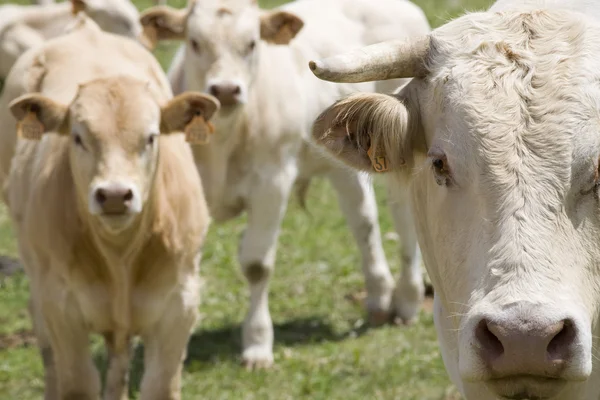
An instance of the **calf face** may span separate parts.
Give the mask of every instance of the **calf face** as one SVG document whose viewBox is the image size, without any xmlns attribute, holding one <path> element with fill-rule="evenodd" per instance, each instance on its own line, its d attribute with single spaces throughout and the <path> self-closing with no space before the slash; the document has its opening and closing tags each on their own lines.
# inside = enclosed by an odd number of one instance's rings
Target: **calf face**
<svg viewBox="0 0 600 400">
<path fill-rule="evenodd" d="M 187 10 L 177 10 L 167 7 L 155 7 L 145 11 L 141 17 L 141 22 L 147 35 L 151 41 L 173 39 L 186 40 L 186 59 L 194 63 L 194 70 L 185 72 L 195 75 L 191 79 L 218 99 L 223 107 L 232 107 L 246 102 L 248 98 L 248 90 L 253 78 L 260 50 L 263 45 L 261 41 L 276 44 L 288 44 L 303 26 L 303 22 L 296 16 L 282 11 L 266 12 L 259 10 L 255 0 L 235 3 L 223 1 L 193 3 Z"/>
<path fill-rule="evenodd" d="M 117 232 L 127 228 L 142 211 L 151 190 L 159 157 L 159 135 L 185 131 L 190 142 L 202 137 L 201 132 L 208 129 L 208 120 L 218 108 L 218 101 L 209 96 L 190 92 L 179 95 L 161 108 L 153 99 L 149 84 L 124 76 L 113 78 L 101 79 L 81 84 L 71 105 L 63 105 L 39 94 L 28 94 L 13 101 L 10 106 L 11 111 L 18 121 L 18 132 L 24 138 L 38 140 L 49 131 L 63 136 L 70 141 L 69 155 L 72 174 L 79 204 L 85 207 L 91 216 L 99 220 L 106 229 Z"/>
<path fill-rule="evenodd" d="M 435 31 L 431 36 L 418 41 L 381 45 L 310 64 L 317 76 L 340 82 L 407 77 L 416 77 L 396 95 L 356 94 L 333 105 L 316 120 L 313 136 L 331 154 L 354 167 L 372 172 L 384 169 L 411 174 L 413 205 L 421 249 L 436 292 L 436 321 L 446 368 L 467 399 L 596 399 L 600 393 L 597 364 L 591 350 L 598 345 L 600 294 L 600 182 L 599 175 L 600 143 L 600 75 L 597 66 L 600 61 L 600 28 L 581 16 L 564 12 L 471 13 Z"/>
<path fill-rule="evenodd" d="M 71 0 L 73 8 L 73 13 L 84 12 L 94 20 L 100 27 L 104 31 L 113 33 L 133 38 L 138 38 L 142 31 L 139 21 L 139 13 L 135 6 L 128 0 Z"/>
</svg>

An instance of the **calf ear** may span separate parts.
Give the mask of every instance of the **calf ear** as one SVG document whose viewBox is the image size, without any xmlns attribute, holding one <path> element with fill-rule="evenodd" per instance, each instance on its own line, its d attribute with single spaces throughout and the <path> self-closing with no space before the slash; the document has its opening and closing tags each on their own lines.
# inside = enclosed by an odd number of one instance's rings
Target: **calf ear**
<svg viewBox="0 0 600 400">
<path fill-rule="evenodd" d="M 409 157 L 411 148 L 410 141 L 416 116 L 414 114 L 412 124 L 409 112 L 403 101 L 394 96 L 379 94 L 357 93 L 339 101 L 324 111 L 316 120 L 313 126 L 313 139 L 335 157 L 354 168 L 370 172 L 385 172 L 399 169 L 406 164 Z"/>
<path fill-rule="evenodd" d="M 193 92 L 185 92 L 172 99 L 167 105 L 162 108 L 161 117 L 161 132 L 167 134 L 177 132 L 184 132 L 186 136 L 186 141 L 192 144 L 207 144 L 210 140 L 210 136 L 214 131 L 214 127 L 209 121 L 215 112 L 220 108 L 220 104 L 217 99 L 210 95 Z"/>
<path fill-rule="evenodd" d="M 40 140 L 43 134 L 50 132 L 64 133 L 67 131 L 66 126 L 68 122 L 68 107 L 58 103 L 44 96 L 37 94 L 27 94 L 12 101 L 9 105 L 10 111 L 17 120 L 17 132 L 20 137 L 27 139 Z"/>
<path fill-rule="evenodd" d="M 73 15 L 77 15 L 80 11 L 85 11 L 86 5 L 85 0 L 71 0 L 71 11 Z"/>
<path fill-rule="evenodd" d="M 142 41 L 146 47 L 154 48 L 159 40 L 184 40 L 186 36 L 186 30 L 187 20 L 190 9 L 177 9 L 166 6 L 155 6 L 144 11 L 140 16 L 140 22 L 143 28 Z"/>
<path fill-rule="evenodd" d="M 276 11 L 267 13 L 261 16 L 260 23 L 260 31 L 261 39 L 273 44 L 284 45 L 289 44 L 292 39 L 297 35 L 304 25 L 304 22 L 298 17 L 290 13 L 282 11 Z"/>
</svg>

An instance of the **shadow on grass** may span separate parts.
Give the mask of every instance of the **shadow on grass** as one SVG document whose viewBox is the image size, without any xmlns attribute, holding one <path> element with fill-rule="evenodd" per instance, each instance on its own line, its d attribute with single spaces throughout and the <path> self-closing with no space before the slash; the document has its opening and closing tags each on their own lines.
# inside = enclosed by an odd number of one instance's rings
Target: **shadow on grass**
<svg viewBox="0 0 600 400">
<path fill-rule="evenodd" d="M 215 363 L 237 361 L 241 352 L 241 325 L 229 325 L 218 329 L 199 330 L 192 335 L 188 344 L 187 355 L 184 365 L 184 371 L 197 371 L 213 367 Z M 280 346 L 292 347 L 323 342 L 339 342 L 351 337 L 358 337 L 367 332 L 369 328 L 365 325 L 343 333 L 336 333 L 330 324 L 324 322 L 324 318 L 319 316 L 294 320 L 274 325 L 275 337 L 275 347 Z M 130 387 L 130 396 L 139 391 L 143 373 L 144 353 L 143 346 L 141 343 L 134 348 L 131 366 Z M 108 361 L 105 352 L 99 352 L 95 354 L 95 362 L 101 372 L 104 381 Z"/>
</svg>

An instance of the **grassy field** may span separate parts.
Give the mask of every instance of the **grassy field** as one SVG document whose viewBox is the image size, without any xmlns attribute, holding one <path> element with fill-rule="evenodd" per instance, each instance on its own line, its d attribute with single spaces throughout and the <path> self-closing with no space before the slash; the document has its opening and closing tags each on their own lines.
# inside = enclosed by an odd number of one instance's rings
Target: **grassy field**
<svg viewBox="0 0 600 400">
<path fill-rule="evenodd" d="M 206 282 L 201 311 L 203 318 L 190 342 L 184 377 L 183 399 L 382 399 L 425 400 L 458 398 L 445 373 L 438 348 L 431 314 L 427 308 L 421 314 L 417 324 L 409 327 L 366 328 L 362 306 L 352 299 L 360 298 L 363 282 L 359 266 L 359 256 L 331 189 L 325 182 L 316 182 L 309 192 L 308 205 L 311 215 L 305 213 L 292 200 L 281 233 L 277 265 L 271 287 L 271 311 L 275 326 L 275 367 L 269 371 L 247 372 L 239 366 L 240 328 L 247 306 L 247 288 L 236 259 L 238 238 L 245 224 L 244 217 L 223 225 L 212 225 L 201 269 Z M 26 277 L 19 273 L 0 280 L 0 399 L 40 399 L 43 392 L 43 372 L 26 310 L 28 283 Z M 433 27 L 459 14 L 465 9 L 474 10 L 488 6 L 490 0 L 416 0 L 426 12 Z M 0 255 L 16 256 L 16 246 L 5 210 L 0 207 Z M 393 230 L 388 211 L 385 206 L 385 193 L 376 181 L 383 234 Z M 398 243 L 388 234 L 384 245 L 394 272 L 399 270 Z M 139 348 L 133 365 L 131 393 L 136 398 L 140 379 L 142 352 Z M 164 67 L 168 66 L 175 44 L 161 46 L 156 53 Z M 97 338 L 92 341 L 99 366 L 103 365 L 103 351 Z M 263 0 L 263 7 L 277 6 L 282 0 Z M 150 5 L 150 0 L 135 2 L 142 9 Z M 184 2 L 179 0 L 170 4 L 179 6 Z"/>
</svg>

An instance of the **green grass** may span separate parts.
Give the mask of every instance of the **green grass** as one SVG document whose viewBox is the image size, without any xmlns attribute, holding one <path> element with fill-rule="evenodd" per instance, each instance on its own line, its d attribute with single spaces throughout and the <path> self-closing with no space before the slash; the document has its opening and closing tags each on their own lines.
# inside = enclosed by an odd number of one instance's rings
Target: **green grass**
<svg viewBox="0 0 600 400">
<path fill-rule="evenodd" d="M 362 291 L 363 280 L 359 265 L 359 255 L 329 185 L 318 180 L 309 192 L 308 205 L 311 215 L 307 215 L 292 200 L 284 222 L 279 246 L 277 267 L 272 281 L 270 302 L 275 328 L 275 367 L 269 371 L 247 372 L 239 366 L 240 328 L 247 306 L 247 287 L 236 260 L 238 238 L 246 221 L 242 218 L 223 225 L 213 225 L 207 241 L 201 272 L 206 281 L 201 310 L 203 318 L 191 340 L 184 375 L 183 399 L 381 399 L 426 400 L 458 398 L 443 368 L 430 311 L 422 312 L 417 323 L 410 327 L 391 326 L 370 330 L 365 328 L 363 308 L 347 299 Z M 25 276 L 17 274 L 0 281 L 0 399 L 40 399 L 43 392 L 43 369 L 30 332 L 30 323 L 26 310 L 28 284 Z M 461 13 L 463 9 L 476 10 L 487 6 L 491 0 L 418 0 L 434 27 Z M 0 254 L 16 256 L 16 246 L 5 210 L 0 207 Z M 393 230 L 382 187 L 376 181 L 383 234 Z M 389 261 L 397 276 L 399 266 L 396 241 L 386 240 L 385 246 Z M 160 45 L 156 53 L 164 67 L 168 66 L 176 44 Z M 141 369 L 141 349 L 138 349 L 133 368 L 132 393 L 136 397 Z M 100 365 L 104 355 L 98 341 L 94 339 L 93 344 Z M 282 2 L 277 0 L 264 0 L 262 6 L 271 7 Z M 142 9 L 150 5 L 150 0 L 135 2 Z M 183 0 L 168 2 L 181 7 Z"/>
</svg>

